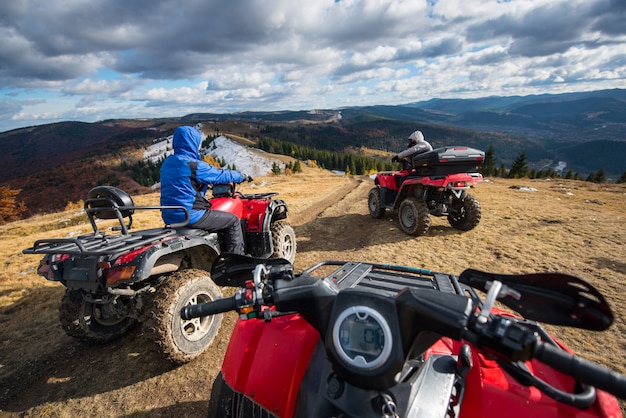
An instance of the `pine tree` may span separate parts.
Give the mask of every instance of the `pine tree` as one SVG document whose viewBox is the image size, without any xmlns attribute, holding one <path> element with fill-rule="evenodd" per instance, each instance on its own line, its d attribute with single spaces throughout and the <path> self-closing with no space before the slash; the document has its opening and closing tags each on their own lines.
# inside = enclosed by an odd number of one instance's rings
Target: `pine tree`
<svg viewBox="0 0 626 418">
<path fill-rule="evenodd" d="M 617 181 L 617 183 L 626 183 L 626 171 L 624 171 Z"/>
<path fill-rule="evenodd" d="M 495 163 L 495 156 L 494 158 L 495 151 L 492 145 L 486 151 L 484 160 L 478 170 L 483 176 L 488 177 L 494 176 L 496 174 L 497 170 Z"/>
<path fill-rule="evenodd" d="M 597 173 L 591 172 L 593 173 L 590 173 L 586 180 L 587 181 L 597 183 L 603 183 L 606 181 L 605 174 L 604 170 L 601 168 Z"/>
<path fill-rule="evenodd" d="M 497 177 L 503 177 L 503 178 L 507 176 L 507 172 L 506 168 L 504 164 L 501 164 L 496 174 Z"/>
<path fill-rule="evenodd" d="M 520 178 L 525 177 L 528 173 L 528 169 L 527 158 L 525 152 L 523 152 L 517 156 L 512 165 L 508 177 L 511 178 Z"/>
</svg>

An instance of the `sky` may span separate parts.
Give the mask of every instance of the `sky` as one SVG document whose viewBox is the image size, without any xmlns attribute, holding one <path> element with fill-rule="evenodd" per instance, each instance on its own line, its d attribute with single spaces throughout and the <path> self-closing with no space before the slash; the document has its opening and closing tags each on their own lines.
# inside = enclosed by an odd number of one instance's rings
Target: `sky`
<svg viewBox="0 0 626 418">
<path fill-rule="evenodd" d="M 0 2 L 0 131 L 68 120 L 90 122 L 114 118 L 143 118 L 174 117 L 198 112 L 227 113 L 247 111 L 334 109 L 351 106 L 404 104 L 438 98 L 466 98 L 572 92 L 626 87 L 626 0 L 198 0 L 15 0 Z"/>
</svg>

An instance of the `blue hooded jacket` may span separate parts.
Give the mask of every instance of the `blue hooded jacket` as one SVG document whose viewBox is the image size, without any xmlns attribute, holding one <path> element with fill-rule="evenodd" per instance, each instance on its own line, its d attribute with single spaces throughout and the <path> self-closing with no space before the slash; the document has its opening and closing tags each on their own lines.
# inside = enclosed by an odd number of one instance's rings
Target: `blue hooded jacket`
<svg viewBox="0 0 626 418">
<path fill-rule="evenodd" d="M 160 205 L 165 206 L 184 206 L 190 213 L 189 225 L 197 222 L 210 207 L 210 203 L 203 197 L 209 184 L 241 183 L 245 177 L 237 171 L 216 168 L 199 159 L 199 149 L 202 139 L 202 135 L 196 128 L 188 126 L 181 126 L 174 131 L 172 144 L 174 153 L 166 158 L 160 170 L 161 190 Z M 185 218 L 183 211 L 165 210 L 161 214 L 165 223 L 170 224 L 183 222 Z"/>
</svg>

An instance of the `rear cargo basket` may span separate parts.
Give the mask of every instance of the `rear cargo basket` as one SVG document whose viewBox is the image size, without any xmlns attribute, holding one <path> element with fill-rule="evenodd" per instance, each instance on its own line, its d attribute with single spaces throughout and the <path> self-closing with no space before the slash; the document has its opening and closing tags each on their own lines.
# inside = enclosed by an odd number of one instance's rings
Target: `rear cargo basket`
<svg viewBox="0 0 626 418">
<path fill-rule="evenodd" d="M 468 147 L 454 146 L 447 146 L 445 147 L 437 148 L 429 152 L 420 154 L 413 157 L 413 167 L 420 175 L 427 176 L 439 176 L 462 172 L 475 172 L 477 168 L 484 160 L 485 153 L 483 151 Z"/>
</svg>

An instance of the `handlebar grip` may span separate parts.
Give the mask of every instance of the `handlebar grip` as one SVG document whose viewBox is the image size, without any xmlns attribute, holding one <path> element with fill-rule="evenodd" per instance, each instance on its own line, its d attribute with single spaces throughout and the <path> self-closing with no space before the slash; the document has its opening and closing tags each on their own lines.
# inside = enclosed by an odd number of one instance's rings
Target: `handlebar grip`
<svg viewBox="0 0 626 418">
<path fill-rule="evenodd" d="M 563 373 L 574 377 L 577 381 L 591 385 L 601 390 L 608 392 L 621 399 L 626 399 L 626 377 L 614 371 L 605 368 L 580 357 L 571 354 L 552 345 L 543 343 L 537 346 L 535 353 L 535 357 L 544 363 Z"/>
<path fill-rule="evenodd" d="M 236 309 L 236 304 L 235 295 L 230 297 L 218 299 L 214 301 L 193 305 L 189 305 L 182 308 L 180 313 L 183 320 L 188 320 L 195 318 L 217 314 L 230 311 Z"/>
</svg>

